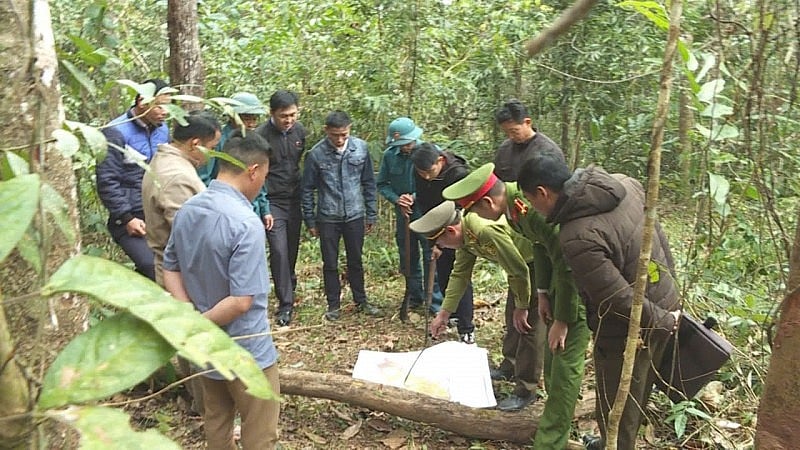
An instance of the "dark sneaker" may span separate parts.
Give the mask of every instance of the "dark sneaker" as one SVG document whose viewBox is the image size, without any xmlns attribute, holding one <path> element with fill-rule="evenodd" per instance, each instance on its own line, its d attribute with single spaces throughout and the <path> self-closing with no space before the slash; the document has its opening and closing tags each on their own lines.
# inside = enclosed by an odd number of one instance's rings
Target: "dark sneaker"
<svg viewBox="0 0 800 450">
<path fill-rule="evenodd" d="M 291 319 L 292 311 L 282 311 L 278 313 L 276 323 L 277 321 L 277 325 L 281 327 L 290 325 Z"/>
<path fill-rule="evenodd" d="M 524 408 L 537 400 L 537 395 L 533 394 L 528 395 L 523 397 L 513 394 L 508 397 L 497 403 L 497 409 L 506 412 L 511 411 L 518 411 Z"/>
<path fill-rule="evenodd" d="M 412 309 L 417 309 L 423 307 L 424 303 L 424 300 L 414 299 L 413 298 L 409 300 L 409 307 Z"/>
<path fill-rule="evenodd" d="M 500 369 L 494 369 L 493 367 L 490 371 L 490 379 L 497 381 L 511 381 L 513 378 L 513 374 L 508 373 Z"/>
<path fill-rule="evenodd" d="M 357 305 L 358 311 L 374 317 L 382 316 L 382 312 L 378 308 L 368 302 L 364 302 Z"/>
<path fill-rule="evenodd" d="M 456 328 L 458 327 L 459 319 L 456 317 L 452 317 L 448 319 L 447 326 L 449 328 Z"/>
<path fill-rule="evenodd" d="M 601 437 L 590 435 L 582 435 L 582 441 L 586 450 L 603 450 L 604 446 L 603 442 Z"/>
<path fill-rule="evenodd" d="M 340 316 L 340 312 L 337 308 L 336 310 L 330 310 L 325 313 L 324 316 L 328 321 L 335 321 L 339 320 Z"/>
</svg>

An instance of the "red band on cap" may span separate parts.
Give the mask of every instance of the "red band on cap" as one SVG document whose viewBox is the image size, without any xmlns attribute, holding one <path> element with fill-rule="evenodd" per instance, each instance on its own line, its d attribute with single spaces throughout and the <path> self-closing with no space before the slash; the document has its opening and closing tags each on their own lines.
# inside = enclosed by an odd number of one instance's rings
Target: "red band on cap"
<svg viewBox="0 0 800 450">
<path fill-rule="evenodd" d="M 492 172 L 489 177 L 483 185 L 476 191 L 471 195 L 458 200 L 456 202 L 462 209 L 467 210 L 477 201 L 487 194 L 498 180 L 498 177 Z"/>
</svg>

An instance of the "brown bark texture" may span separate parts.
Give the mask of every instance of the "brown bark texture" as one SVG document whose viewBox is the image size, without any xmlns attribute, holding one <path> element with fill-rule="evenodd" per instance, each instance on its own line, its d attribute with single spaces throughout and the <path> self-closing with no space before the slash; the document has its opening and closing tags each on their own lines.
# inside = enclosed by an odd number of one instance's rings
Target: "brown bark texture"
<svg viewBox="0 0 800 450">
<path fill-rule="evenodd" d="M 182 94 L 188 94 L 200 97 L 205 97 L 205 74 L 200 49 L 198 27 L 197 1 L 168 0 L 168 30 L 170 51 L 169 64 L 169 73 L 171 86 L 178 88 Z M 182 107 L 187 110 L 203 108 L 201 103 L 188 103 Z"/>
<path fill-rule="evenodd" d="M 543 51 L 547 47 L 551 45 L 558 38 L 565 33 L 576 23 L 586 16 L 597 1 L 598 0 L 578 0 L 566 10 L 555 20 L 551 26 L 541 32 L 526 44 L 528 56 L 532 58 Z"/>
<path fill-rule="evenodd" d="M 518 413 L 511 413 L 490 409 L 476 409 L 399 388 L 357 380 L 345 375 L 283 369 L 280 373 L 280 389 L 282 395 L 296 395 L 334 400 L 377 411 L 381 411 L 418 422 L 423 423 L 470 438 L 508 441 L 520 443 L 529 443 L 533 438 L 545 403 L 540 401 Z M 592 413 L 594 409 L 594 396 L 591 393 L 578 402 L 574 416 L 579 417 Z"/>
<path fill-rule="evenodd" d="M 42 181 L 53 187 L 64 198 L 74 235 L 79 236 L 76 186 L 71 160 L 62 156 L 49 141 L 54 130 L 61 127 L 64 116 L 58 84 L 58 65 L 48 3 L 44 0 L 0 2 L 0 46 L 3 50 L 0 65 L 3 82 L 0 88 L 0 129 L 0 149 L 14 148 L 17 154 L 30 161 L 32 169 L 39 173 Z M 73 297 L 63 297 L 50 303 L 34 295 L 23 300 L 15 300 L 17 296 L 35 293 L 49 274 L 80 249 L 80 240 L 70 244 L 41 211 L 34 223 L 35 233 L 40 237 L 44 270 L 41 276 L 14 251 L 0 267 L 3 301 L 0 305 L 0 361 L 3 391 L 0 397 L 0 417 L 29 409 L 26 399 L 34 393 L 28 391 L 31 382 L 36 382 L 60 348 L 82 329 L 86 319 L 87 309 L 84 302 Z M 10 435 L 28 431 L 24 423 L 1 420 L 0 442 L 8 444 Z M 51 448 L 64 448 L 65 430 L 54 428 L 47 431 L 48 442 L 37 444 Z"/>
<path fill-rule="evenodd" d="M 759 405 L 755 444 L 756 449 L 779 450 L 797 448 L 797 423 L 800 416 L 800 402 L 796 400 L 800 397 L 800 347 L 800 287 L 789 294 L 782 302 L 777 332 L 773 344 L 772 353 L 763 394 Z"/>
</svg>

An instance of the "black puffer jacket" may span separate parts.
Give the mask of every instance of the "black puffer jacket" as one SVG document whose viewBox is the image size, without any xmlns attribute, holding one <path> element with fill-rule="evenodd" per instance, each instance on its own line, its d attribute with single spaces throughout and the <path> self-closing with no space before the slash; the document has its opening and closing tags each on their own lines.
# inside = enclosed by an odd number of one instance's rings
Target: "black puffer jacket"
<svg viewBox="0 0 800 450">
<path fill-rule="evenodd" d="M 429 180 L 423 180 L 417 173 L 415 177 L 416 197 L 416 201 L 420 208 L 423 214 L 438 205 L 443 201 L 442 191 L 447 187 L 464 178 L 469 172 L 465 159 L 448 151 L 443 151 L 446 163 L 439 175 L 435 179 Z"/>
<path fill-rule="evenodd" d="M 557 203 L 548 220 L 561 225 L 559 237 L 565 260 L 570 267 L 577 286 L 586 304 L 589 327 L 599 336 L 614 337 L 626 335 L 633 297 L 633 288 L 645 219 L 644 208 L 645 190 L 635 179 L 619 174 L 611 175 L 596 166 L 577 170 L 566 183 Z M 680 306 L 674 276 L 674 265 L 667 239 L 658 225 L 653 243 L 641 324 L 644 331 L 656 329 L 664 333 L 671 331 L 675 319 L 667 312 L 677 310 Z"/>
</svg>

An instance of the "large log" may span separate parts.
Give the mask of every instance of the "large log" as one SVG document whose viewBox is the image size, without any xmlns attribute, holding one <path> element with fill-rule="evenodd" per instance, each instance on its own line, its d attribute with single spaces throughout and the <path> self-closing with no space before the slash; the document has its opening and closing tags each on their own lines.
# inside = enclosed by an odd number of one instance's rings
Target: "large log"
<svg viewBox="0 0 800 450">
<path fill-rule="evenodd" d="M 280 374 L 280 390 L 282 395 L 296 395 L 333 400 L 388 413 L 411 420 L 423 423 L 470 438 L 528 443 L 532 441 L 544 403 L 538 402 L 520 412 L 514 413 L 502 412 L 492 409 L 476 409 L 399 388 L 372 383 L 337 374 L 281 369 Z M 576 407 L 575 417 L 583 416 L 594 411 L 594 394 L 583 397 Z"/>
</svg>

